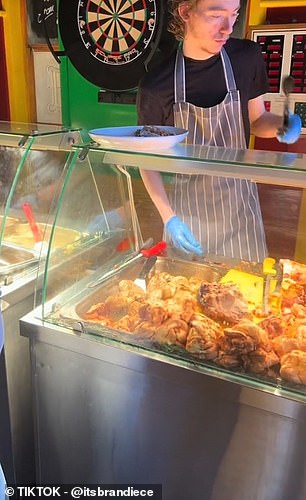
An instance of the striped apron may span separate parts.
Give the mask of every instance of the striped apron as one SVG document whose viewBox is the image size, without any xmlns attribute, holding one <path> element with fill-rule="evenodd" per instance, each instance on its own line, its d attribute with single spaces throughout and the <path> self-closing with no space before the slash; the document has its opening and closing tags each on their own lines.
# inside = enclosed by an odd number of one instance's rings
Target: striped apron
<svg viewBox="0 0 306 500">
<path fill-rule="evenodd" d="M 241 179 L 226 178 L 217 176 L 177 174 L 174 179 L 170 195 L 172 207 L 177 215 L 188 225 L 195 236 L 201 243 L 206 253 L 212 255 L 218 255 L 252 261 L 261 262 L 266 255 L 266 243 L 256 183 Z M 227 93 L 222 103 L 210 108 L 201 108 L 186 102 L 185 77 L 185 64 L 181 48 L 179 47 L 176 58 L 174 81 L 175 104 L 173 108 L 175 126 L 184 128 L 189 130 L 187 143 L 236 149 L 246 148 L 239 93 L 237 89 L 231 64 L 226 52 L 222 47 L 221 56 L 226 81 Z"/>
</svg>

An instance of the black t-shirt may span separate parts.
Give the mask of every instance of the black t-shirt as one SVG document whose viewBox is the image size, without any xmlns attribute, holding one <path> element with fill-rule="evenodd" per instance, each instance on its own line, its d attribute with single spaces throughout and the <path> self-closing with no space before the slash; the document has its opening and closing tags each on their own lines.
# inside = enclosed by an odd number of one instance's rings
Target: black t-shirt
<svg viewBox="0 0 306 500">
<path fill-rule="evenodd" d="M 231 61 L 237 88 L 240 92 L 240 96 L 246 140 L 248 145 L 250 133 L 250 128 L 248 114 L 248 101 L 269 91 L 269 87 L 264 60 L 259 46 L 254 41 L 230 38 L 224 47 Z M 140 83 L 137 97 L 138 125 L 174 125 L 173 113 L 174 95 L 174 68 L 176 53 L 174 52 L 167 61 L 156 67 L 144 77 Z M 214 106 L 223 101 L 227 92 L 221 56 L 219 54 L 203 61 L 195 60 L 185 57 L 186 91 L 186 100 L 196 106 L 206 108 Z"/>
</svg>

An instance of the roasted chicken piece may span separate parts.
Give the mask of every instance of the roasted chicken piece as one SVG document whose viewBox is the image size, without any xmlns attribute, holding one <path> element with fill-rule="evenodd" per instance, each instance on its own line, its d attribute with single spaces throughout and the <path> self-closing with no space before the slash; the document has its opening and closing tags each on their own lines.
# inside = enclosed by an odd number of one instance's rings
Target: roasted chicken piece
<svg viewBox="0 0 306 500">
<path fill-rule="evenodd" d="M 181 319 L 188 323 L 197 310 L 198 308 L 197 300 L 188 293 L 189 292 L 185 293 L 179 292 L 174 299 L 170 299 L 167 301 L 165 301 L 165 307 L 167 310 L 169 317 Z"/>
<path fill-rule="evenodd" d="M 279 262 L 282 268 L 283 274 L 283 281 L 286 280 L 291 280 L 295 282 L 296 283 L 306 284 L 306 265 L 289 259 L 280 259 Z"/>
<path fill-rule="evenodd" d="M 282 335 L 277 337 L 272 340 L 272 346 L 274 350 L 278 355 L 280 357 L 294 350 L 298 349 L 298 342 L 296 338 L 285 336 L 287 335 Z"/>
<path fill-rule="evenodd" d="M 292 314 L 306 317 L 306 285 L 298 284 L 289 282 L 285 285 L 282 285 L 281 294 L 281 312 L 285 315 Z"/>
<path fill-rule="evenodd" d="M 133 333 L 140 337 L 149 339 L 153 339 L 154 335 L 156 331 L 157 327 L 151 323 L 147 321 L 140 321 L 135 328 Z"/>
<path fill-rule="evenodd" d="M 237 324 L 230 328 L 225 328 L 223 334 L 219 339 L 220 352 L 217 363 L 225 367 L 244 368 L 245 371 L 256 373 L 263 373 L 273 366 L 279 364 L 279 358 L 272 348 L 266 332 L 259 326 L 247 319 L 243 319 Z M 230 366 L 225 365 L 225 361 L 230 362 Z"/>
<path fill-rule="evenodd" d="M 298 323 L 296 329 L 296 338 L 298 342 L 298 349 L 303 351 L 306 352 L 306 319 L 304 319 L 301 323 L 297 322 Z"/>
<path fill-rule="evenodd" d="M 116 328 L 128 332 L 133 333 L 136 328 L 138 324 L 142 322 L 142 319 L 140 315 L 141 310 L 146 307 L 146 303 L 143 299 L 139 299 L 131 302 L 128 306 L 128 313 L 116 322 Z"/>
<path fill-rule="evenodd" d="M 306 352 L 299 350 L 293 350 L 293 351 L 281 357 L 281 363 L 280 374 L 283 379 L 299 384 L 303 384 L 306 385 Z"/>
<path fill-rule="evenodd" d="M 184 276 L 173 276 L 171 280 L 171 284 L 172 282 L 175 286 L 177 291 L 178 290 L 182 289 L 189 290 L 190 290 L 189 281 L 189 279 Z"/>
<path fill-rule="evenodd" d="M 299 319 L 301 320 L 306 319 L 306 307 L 304 304 L 298 303 L 293 303 L 291 307 L 291 313 L 294 317 Z M 289 321 L 290 323 L 290 319 L 287 315 L 286 319 L 287 323 Z M 305 294 L 305 298 L 306 300 L 306 296 Z"/>
<path fill-rule="evenodd" d="M 121 280 L 118 285 L 119 291 L 108 296 L 104 301 L 93 305 L 84 315 L 84 319 L 96 319 L 100 321 L 103 318 L 107 318 L 113 322 L 116 322 L 132 311 L 132 305 L 136 301 L 144 300 L 145 292 L 132 281 L 128 280 Z M 136 308 L 136 303 L 133 307 Z"/>
<path fill-rule="evenodd" d="M 188 324 L 184 321 L 180 319 L 176 319 L 170 318 L 157 328 L 154 336 L 154 340 L 161 344 L 185 346 L 188 332 Z"/>
<path fill-rule="evenodd" d="M 267 332 L 269 339 L 272 339 L 279 336 L 284 334 L 286 332 L 287 326 L 287 325 L 283 317 L 274 315 L 272 315 L 260 322 L 259 325 L 262 328 Z"/>
<path fill-rule="evenodd" d="M 173 298 L 177 299 L 176 298 L 179 293 L 186 292 L 193 296 L 197 293 L 200 285 L 200 280 L 196 278 L 187 278 L 183 276 L 173 276 L 165 272 L 160 273 L 156 273 L 150 280 L 147 287 L 147 291 L 149 296 L 151 300 L 165 300 Z"/>
<path fill-rule="evenodd" d="M 133 300 L 129 305 L 128 308 L 128 315 L 135 317 L 139 317 L 139 313 L 146 303 L 145 299 L 140 298 L 140 299 Z"/>
<path fill-rule="evenodd" d="M 126 296 L 119 293 L 117 294 L 111 295 L 107 297 L 104 303 L 104 315 L 115 321 L 119 320 L 122 317 L 128 313 L 129 303 L 130 305 L 130 299 Z"/>
<path fill-rule="evenodd" d="M 240 356 L 236 354 L 228 354 L 228 353 L 221 350 L 219 350 L 218 356 L 214 361 L 216 364 L 221 366 L 224 368 L 234 370 L 238 370 L 242 368 L 243 364 L 242 360 Z"/>
<path fill-rule="evenodd" d="M 89 310 L 87 311 L 82 315 L 85 320 L 90 322 L 97 323 L 97 322 L 105 326 L 113 327 L 113 321 L 104 314 L 106 314 L 105 309 L 105 304 L 106 303 L 103 302 L 95 304 L 91 306 Z"/>
<path fill-rule="evenodd" d="M 142 321 L 146 321 L 150 323 L 156 327 L 160 326 L 162 323 L 168 319 L 168 315 L 167 310 L 163 306 L 156 303 L 156 305 L 151 305 L 150 303 L 146 302 L 139 310 L 139 316 Z"/>
<path fill-rule="evenodd" d="M 267 372 L 269 368 L 273 366 L 278 365 L 280 361 L 280 359 L 275 352 L 271 349 L 268 351 L 262 347 L 258 347 L 255 351 L 249 352 L 247 356 L 242 356 L 244 366 L 245 370 L 254 373 L 262 373 Z"/>
<path fill-rule="evenodd" d="M 131 280 L 121 280 L 118 285 L 120 294 L 121 294 L 129 299 L 135 300 L 140 298 L 144 298 L 145 297 L 145 293 L 143 289 L 137 285 Z"/>
<path fill-rule="evenodd" d="M 84 313 L 83 315 L 84 319 L 91 320 L 102 318 L 104 317 L 105 313 L 105 303 L 103 302 L 99 302 L 99 303 L 92 305 L 89 310 Z"/>
<path fill-rule="evenodd" d="M 300 319 L 292 316 L 289 318 L 288 316 L 287 327 L 284 334 L 273 339 L 272 346 L 279 356 L 281 356 L 294 350 L 300 350 L 306 352 L 306 318 Z"/>
<path fill-rule="evenodd" d="M 196 296 L 198 295 L 198 292 L 201 285 L 202 281 L 200 278 L 194 277 L 190 277 L 188 281 L 188 285 L 190 292 Z"/>
<path fill-rule="evenodd" d="M 139 318 L 135 317 L 136 316 L 131 316 L 127 314 L 120 319 L 115 323 L 115 328 L 119 330 L 121 330 L 128 333 L 133 333 L 139 322 Z"/>
<path fill-rule="evenodd" d="M 151 277 L 147 286 L 147 293 L 151 300 L 157 300 L 166 299 L 174 297 L 176 290 L 176 285 L 172 282 L 173 276 L 165 272 L 160 273 L 156 273 Z"/>
<path fill-rule="evenodd" d="M 236 285 L 232 283 L 223 283 L 225 284 L 218 283 L 202 282 L 200 288 L 198 297 L 204 314 L 217 321 L 232 324 L 239 322 L 242 318 L 249 317 L 248 306 L 247 301 L 246 301 Z"/>
<path fill-rule="evenodd" d="M 235 354 L 240 355 L 249 353 L 256 350 L 260 345 L 264 346 L 268 344 L 268 338 L 266 332 L 257 325 L 248 319 L 244 319 L 232 327 L 225 328 L 223 334 L 219 339 L 219 342 L 221 350 L 229 354 Z"/>
<path fill-rule="evenodd" d="M 164 284 L 152 291 L 148 292 L 148 294 L 151 300 L 165 300 L 170 299 L 174 297 L 176 292 L 176 288 L 174 284 L 168 283 L 164 283 Z"/>
<path fill-rule="evenodd" d="M 190 326 L 187 338 L 186 347 L 187 351 L 201 359 L 214 360 L 218 355 L 218 346 L 217 339 L 222 333 L 220 325 L 211 319 L 201 314 L 194 314 L 189 323 Z"/>
<path fill-rule="evenodd" d="M 85 313 L 84 317 L 87 319 L 94 315 L 98 319 L 103 316 L 108 318 L 113 321 L 117 321 L 128 314 L 131 303 L 138 299 L 139 300 L 143 299 L 145 295 L 144 291 L 130 280 L 123 280 L 119 282 L 119 292 L 108 296 L 105 301 L 94 305 Z"/>
</svg>

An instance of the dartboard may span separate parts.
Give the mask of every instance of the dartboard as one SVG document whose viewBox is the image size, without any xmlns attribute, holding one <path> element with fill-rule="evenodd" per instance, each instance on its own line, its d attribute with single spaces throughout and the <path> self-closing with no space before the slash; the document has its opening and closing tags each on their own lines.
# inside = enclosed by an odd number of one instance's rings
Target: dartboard
<svg viewBox="0 0 306 500">
<path fill-rule="evenodd" d="M 157 49 L 166 27 L 166 21 L 165 2 L 158 0 L 59 0 L 58 20 L 61 38 L 67 55 L 75 67 L 86 79 L 102 88 L 113 90 L 128 90 L 136 87 L 147 68 L 150 60 Z"/>
<path fill-rule="evenodd" d="M 96 58 L 107 64 L 126 64 L 138 58 L 149 44 L 153 37 L 156 27 L 156 8 L 155 1 L 148 2 L 144 0 L 89 0 L 86 5 L 79 5 L 78 18 L 80 35 L 87 50 Z"/>
</svg>

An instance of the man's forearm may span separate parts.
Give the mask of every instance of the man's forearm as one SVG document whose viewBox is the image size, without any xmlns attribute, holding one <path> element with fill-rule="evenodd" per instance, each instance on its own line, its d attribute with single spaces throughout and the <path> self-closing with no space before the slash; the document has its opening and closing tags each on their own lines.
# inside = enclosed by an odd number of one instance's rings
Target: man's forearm
<svg viewBox="0 0 306 500">
<path fill-rule="evenodd" d="M 251 125 L 251 133 L 258 137 L 267 138 L 271 138 L 276 137 L 278 130 L 282 127 L 283 121 L 283 117 L 266 111 L 255 121 Z"/>
<path fill-rule="evenodd" d="M 168 197 L 166 193 L 163 181 L 160 173 L 156 171 L 140 170 L 141 177 L 147 190 L 149 195 L 157 209 L 164 223 L 164 224 L 175 214 L 172 209 L 170 205 Z"/>
</svg>

